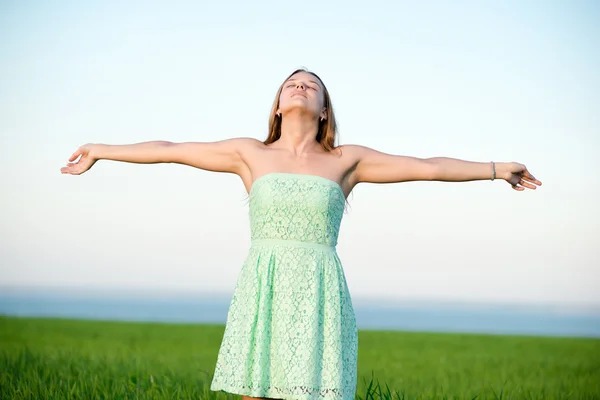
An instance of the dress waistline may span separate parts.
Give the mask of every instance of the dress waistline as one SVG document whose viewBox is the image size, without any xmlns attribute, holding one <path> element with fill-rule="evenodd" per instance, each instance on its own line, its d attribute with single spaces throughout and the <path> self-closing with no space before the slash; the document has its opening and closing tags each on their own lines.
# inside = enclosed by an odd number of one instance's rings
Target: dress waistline
<svg viewBox="0 0 600 400">
<path fill-rule="evenodd" d="M 253 239 L 251 242 L 252 245 L 263 246 L 261 245 L 278 246 L 286 246 L 299 247 L 312 248 L 322 250 L 330 251 L 334 252 L 337 247 L 324 244 L 314 243 L 294 240 L 280 239 Z"/>
</svg>

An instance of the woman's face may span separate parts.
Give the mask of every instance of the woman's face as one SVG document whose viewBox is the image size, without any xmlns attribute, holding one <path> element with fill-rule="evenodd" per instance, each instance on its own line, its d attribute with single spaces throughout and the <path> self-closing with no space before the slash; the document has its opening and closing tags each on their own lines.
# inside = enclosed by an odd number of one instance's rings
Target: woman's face
<svg viewBox="0 0 600 400">
<path fill-rule="evenodd" d="M 283 116 L 290 111 L 298 110 L 302 112 L 308 112 L 312 114 L 317 118 L 326 118 L 326 109 L 323 107 L 324 99 L 323 89 L 318 78 L 311 74 L 301 71 L 291 76 L 284 84 L 280 95 L 278 112 Z"/>
</svg>

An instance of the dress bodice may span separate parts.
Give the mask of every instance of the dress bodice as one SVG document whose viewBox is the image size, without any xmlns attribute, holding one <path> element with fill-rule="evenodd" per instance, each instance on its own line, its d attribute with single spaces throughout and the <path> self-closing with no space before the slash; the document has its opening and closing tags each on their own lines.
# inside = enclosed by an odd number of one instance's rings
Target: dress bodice
<svg viewBox="0 0 600 400">
<path fill-rule="evenodd" d="M 315 175 L 292 173 L 279 173 L 275 172 L 264 175 L 255 180 L 251 189 L 249 199 L 249 209 L 251 233 L 251 240 L 269 239 L 297 241 L 336 247 L 339 230 L 345 207 L 345 196 L 339 184 L 332 180 Z"/>
</svg>

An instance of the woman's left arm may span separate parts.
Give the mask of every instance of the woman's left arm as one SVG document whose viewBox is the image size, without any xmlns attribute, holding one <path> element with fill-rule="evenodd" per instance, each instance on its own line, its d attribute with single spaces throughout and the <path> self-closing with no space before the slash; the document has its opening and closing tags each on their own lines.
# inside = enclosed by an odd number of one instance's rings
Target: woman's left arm
<svg viewBox="0 0 600 400">
<path fill-rule="evenodd" d="M 516 162 L 476 162 L 444 157 L 421 158 L 383 153 L 364 146 L 350 145 L 345 147 L 353 153 L 356 161 L 354 172 L 354 182 L 389 183 L 424 180 L 435 181 L 464 182 L 464 181 L 502 179 L 506 181 L 517 191 L 522 191 L 526 188 L 534 189 L 543 183 L 532 176 L 524 165 Z"/>
</svg>

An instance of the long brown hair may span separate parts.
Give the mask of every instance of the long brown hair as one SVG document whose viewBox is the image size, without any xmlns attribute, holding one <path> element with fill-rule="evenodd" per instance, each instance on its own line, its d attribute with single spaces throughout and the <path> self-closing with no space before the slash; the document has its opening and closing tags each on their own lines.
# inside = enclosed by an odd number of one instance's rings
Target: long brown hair
<svg viewBox="0 0 600 400">
<path fill-rule="evenodd" d="M 285 79 L 278 90 L 274 101 L 269 119 L 269 132 L 264 144 L 269 144 L 278 140 L 281 135 L 281 117 L 276 114 L 279 107 L 279 99 L 285 83 L 289 79 L 295 74 L 299 72 L 305 72 L 311 74 L 319 80 L 323 89 L 324 101 L 324 106 L 326 109 L 327 118 L 319 123 L 318 131 L 316 139 L 326 151 L 331 151 L 336 148 L 337 130 L 337 125 L 330 97 L 328 91 L 320 77 L 313 72 L 302 68 L 296 70 Z"/>
</svg>

